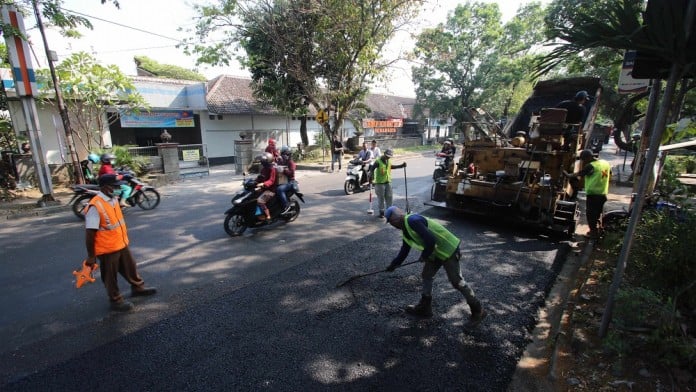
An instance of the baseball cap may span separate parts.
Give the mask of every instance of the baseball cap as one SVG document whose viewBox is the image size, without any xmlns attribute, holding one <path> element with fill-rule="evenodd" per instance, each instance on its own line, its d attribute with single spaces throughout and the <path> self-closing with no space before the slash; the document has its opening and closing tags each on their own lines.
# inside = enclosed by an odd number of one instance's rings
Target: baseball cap
<svg viewBox="0 0 696 392">
<path fill-rule="evenodd" d="M 121 185 L 125 182 L 118 180 L 117 175 L 113 174 L 105 174 L 101 176 L 100 176 L 98 180 L 99 187 L 103 186 L 108 185 L 116 186 L 114 185 Z"/>
<path fill-rule="evenodd" d="M 391 206 L 387 208 L 384 215 L 387 223 L 389 222 L 390 218 L 397 209 L 399 207 L 393 206 Z"/>
<path fill-rule="evenodd" d="M 385 156 L 390 158 L 393 157 L 393 153 L 392 149 L 386 149 L 384 153 Z"/>
<path fill-rule="evenodd" d="M 583 90 L 576 92 L 575 98 L 576 100 L 582 98 L 587 100 L 591 100 L 592 98 L 593 97 L 589 96 L 588 92 L 584 90 Z"/>
</svg>

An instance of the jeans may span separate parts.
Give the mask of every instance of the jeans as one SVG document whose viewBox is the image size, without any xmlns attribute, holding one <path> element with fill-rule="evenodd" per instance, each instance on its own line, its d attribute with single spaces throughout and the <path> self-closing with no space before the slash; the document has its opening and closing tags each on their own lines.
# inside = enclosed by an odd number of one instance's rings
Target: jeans
<svg viewBox="0 0 696 392">
<path fill-rule="evenodd" d="M 277 188 L 277 193 L 282 207 L 285 208 L 288 206 L 288 197 L 286 193 L 287 192 L 292 189 L 293 189 L 293 185 L 292 182 L 294 181 L 290 181 L 285 184 L 278 185 Z"/>
<path fill-rule="evenodd" d="M 334 170 L 334 163 L 337 162 L 338 162 L 338 169 L 341 170 L 341 154 L 339 153 L 333 153 L 332 156 L 331 170 Z"/>
<path fill-rule="evenodd" d="M 381 184 L 374 184 L 375 188 L 375 193 L 377 197 L 378 201 L 378 207 L 381 214 L 383 214 L 386 208 L 392 205 L 393 200 L 393 196 L 391 183 L 385 183 Z M 386 202 L 386 207 L 384 206 Z"/>
</svg>

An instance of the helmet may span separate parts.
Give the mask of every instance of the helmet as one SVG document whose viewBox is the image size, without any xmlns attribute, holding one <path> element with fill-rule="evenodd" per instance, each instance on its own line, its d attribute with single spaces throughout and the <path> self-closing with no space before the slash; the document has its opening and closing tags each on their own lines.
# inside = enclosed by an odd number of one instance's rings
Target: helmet
<svg viewBox="0 0 696 392">
<path fill-rule="evenodd" d="M 454 144 L 454 140 L 452 138 L 448 138 L 447 137 L 446 142 L 449 142 L 450 144 Z"/>
<path fill-rule="evenodd" d="M 267 152 L 264 152 L 256 158 L 262 165 L 266 166 L 270 164 L 273 160 L 273 155 Z"/>
<path fill-rule="evenodd" d="M 87 158 L 89 161 L 96 164 L 97 163 L 100 161 L 100 156 L 94 153 L 90 153 Z"/>
<path fill-rule="evenodd" d="M 386 149 L 384 153 L 385 156 L 389 158 L 393 157 L 393 150 L 391 149 Z"/>
<path fill-rule="evenodd" d="M 449 139 L 447 141 L 446 139 L 443 143 L 443 145 L 451 145 L 452 143 Z"/>
<path fill-rule="evenodd" d="M 108 153 L 104 153 L 106 154 L 102 154 L 100 158 L 101 162 L 105 164 L 112 164 L 116 157 L 114 154 Z"/>
<path fill-rule="evenodd" d="M 591 100 L 591 98 L 588 93 L 587 91 L 583 90 L 579 91 L 578 91 L 575 96 L 575 100 L 585 99 L 586 100 Z"/>
<path fill-rule="evenodd" d="M 286 154 L 290 154 L 291 152 L 290 148 L 286 145 L 283 145 L 280 150 L 280 154 L 282 155 Z"/>
<path fill-rule="evenodd" d="M 593 153 L 592 151 L 588 149 L 583 149 L 578 157 L 582 160 L 589 160 L 593 158 Z"/>
</svg>

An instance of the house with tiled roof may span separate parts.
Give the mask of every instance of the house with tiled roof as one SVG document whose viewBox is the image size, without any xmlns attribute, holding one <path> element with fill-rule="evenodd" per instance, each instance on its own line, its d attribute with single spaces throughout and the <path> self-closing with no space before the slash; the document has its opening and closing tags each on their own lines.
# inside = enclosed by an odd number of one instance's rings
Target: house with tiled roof
<svg viewBox="0 0 696 392">
<path fill-rule="evenodd" d="M 262 104 L 252 97 L 251 79 L 221 75 L 207 82 L 188 81 L 164 79 L 145 76 L 132 76 L 132 83 L 150 106 L 150 111 L 137 114 L 121 114 L 114 110 L 110 115 L 110 126 L 102 131 L 104 145 L 134 145 L 145 147 L 160 143 L 160 136 L 165 129 L 172 137 L 172 141 L 184 145 L 201 145 L 201 151 L 211 164 L 235 162 L 236 150 L 239 141 L 250 142 L 254 154 L 264 149 L 269 138 L 275 138 L 278 144 L 295 147 L 301 142 L 299 117 L 286 115 L 269 106 Z M 364 130 L 364 136 L 368 138 L 386 139 L 405 134 L 420 138 L 417 124 L 410 119 L 415 99 L 379 94 L 370 94 L 366 99 L 366 105 L 372 110 L 366 118 L 355 118 Z M 55 108 L 45 105 L 38 110 L 43 133 L 41 142 L 49 164 L 60 165 L 65 163 L 63 157 L 68 156 L 58 113 Z M 323 136 L 321 125 L 315 121 L 315 114 L 311 109 L 307 119 L 307 130 L 310 143 Z M 16 129 L 24 129 L 20 103 L 15 99 L 11 110 Z M 344 140 L 354 136 L 356 132 L 356 125 L 351 121 L 345 121 L 339 132 Z M 16 97 L 10 72 L 9 77 L 3 76 L 3 82 L 10 98 Z M 78 150 L 78 154 L 82 159 L 88 152 Z"/>
</svg>

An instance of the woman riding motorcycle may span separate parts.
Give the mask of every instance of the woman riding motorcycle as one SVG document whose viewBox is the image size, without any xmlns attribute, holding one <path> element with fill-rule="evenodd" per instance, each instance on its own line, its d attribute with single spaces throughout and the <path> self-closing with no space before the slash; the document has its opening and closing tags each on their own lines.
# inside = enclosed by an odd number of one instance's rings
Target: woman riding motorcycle
<svg viewBox="0 0 696 392">
<path fill-rule="evenodd" d="M 275 196 L 276 186 L 276 171 L 274 163 L 274 158 L 272 154 L 267 152 L 265 152 L 256 158 L 262 166 L 259 174 L 256 180 L 257 186 L 263 189 L 263 193 L 257 198 L 258 205 L 264 213 L 266 222 L 271 220 L 271 214 L 266 204 Z"/>
<path fill-rule="evenodd" d="M 100 159 L 101 161 L 101 166 L 99 170 L 98 176 L 100 177 L 105 174 L 112 174 L 117 175 L 117 180 L 123 180 L 123 175 L 117 172 L 113 167 L 113 163 L 116 159 L 115 155 L 110 153 L 106 153 L 101 155 Z M 120 185 L 121 191 L 120 204 L 122 208 L 130 207 L 126 201 L 130 196 L 132 192 L 132 187 L 126 184 Z"/>
</svg>

